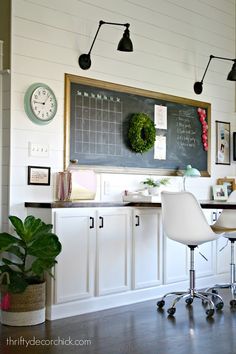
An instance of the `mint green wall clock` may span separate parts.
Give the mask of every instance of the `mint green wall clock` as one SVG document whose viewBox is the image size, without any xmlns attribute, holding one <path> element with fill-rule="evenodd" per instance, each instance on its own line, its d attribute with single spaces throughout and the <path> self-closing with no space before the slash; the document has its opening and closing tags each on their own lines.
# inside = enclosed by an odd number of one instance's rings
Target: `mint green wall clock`
<svg viewBox="0 0 236 354">
<path fill-rule="evenodd" d="M 50 87 L 45 84 L 41 83 L 33 83 L 27 90 L 25 94 L 24 101 L 24 108 L 27 115 L 34 123 L 42 125 L 51 122 L 55 115 L 57 111 L 57 100 L 53 91 Z"/>
</svg>

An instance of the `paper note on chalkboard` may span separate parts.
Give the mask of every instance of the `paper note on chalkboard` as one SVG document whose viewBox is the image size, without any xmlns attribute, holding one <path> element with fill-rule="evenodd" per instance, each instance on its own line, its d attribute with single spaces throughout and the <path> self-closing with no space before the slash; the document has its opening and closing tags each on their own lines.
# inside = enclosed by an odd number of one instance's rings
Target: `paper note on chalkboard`
<svg viewBox="0 0 236 354">
<path fill-rule="evenodd" d="M 166 160 L 166 137 L 164 136 L 156 136 L 156 138 L 154 148 L 154 159 L 162 160 Z"/>
<path fill-rule="evenodd" d="M 167 107 L 165 106 L 159 105 L 155 105 L 154 114 L 154 119 L 155 127 L 158 129 L 167 129 Z"/>
</svg>

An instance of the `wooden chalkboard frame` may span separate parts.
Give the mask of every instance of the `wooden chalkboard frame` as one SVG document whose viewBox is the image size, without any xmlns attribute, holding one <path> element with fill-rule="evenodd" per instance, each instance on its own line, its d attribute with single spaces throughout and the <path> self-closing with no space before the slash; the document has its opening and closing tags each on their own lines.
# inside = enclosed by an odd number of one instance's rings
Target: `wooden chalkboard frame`
<svg viewBox="0 0 236 354">
<path fill-rule="evenodd" d="M 142 89 L 98 80 L 85 77 L 82 77 L 70 74 L 65 74 L 65 97 L 64 132 L 64 169 L 68 167 L 70 160 L 70 126 L 71 114 L 70 110 L 71 96 L 71 84 L 75 83 L 90 86 L 97 88 L 106 89 L 124 93 L 138 95 L 144 97 L 163 100 L 169 102 L 184 104 L 196 107 L 200 107 L 207 110 L 208 130 L 208 145 L 209 147 L 207 153 L 207 169 L 201 172 L 201 176 L 208 177 L 210 176 L 211 160 L 210 161 L 211 153 L 211 104 L 206 102 L 199 101 L 185 98 L 166 94 Z M 81 165 L 79 164 L 81 168 L 92 169 L 98 172 L 111 173 L 149 174 L 162 175 L 181 175 L 182 171 L 178 171 L 171 169 L 159 168 L 161 169 L 153 168 L 119 167 L 115 166 Z"/>
</svg>

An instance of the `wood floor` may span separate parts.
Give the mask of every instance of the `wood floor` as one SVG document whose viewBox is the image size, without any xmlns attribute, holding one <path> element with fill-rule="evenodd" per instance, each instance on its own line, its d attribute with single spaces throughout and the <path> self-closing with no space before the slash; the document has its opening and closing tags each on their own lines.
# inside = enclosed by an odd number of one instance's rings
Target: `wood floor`
<svg viewBox="0 0 236 354">
<path fill-rule="evenodd" d="M 0 326 L 1 339 L 0 354 L 23 353 L 53 353 L 110 354 L 225 354 L 236 354 L 236 310 L 231 310 L 228 303 L 229 299 L 228 290 L 224 290 L 223 295 L 225 303 L 224 309 L 216 313 L 212 319 L 206 319 L 205 309 L 199 300 L 195 300 L 193 305 L 188 307 L 183 303 L 178 303 L 175 317 L 171 318 L 167 317 L 166 309 L 160 311 L 156 311 L 156 301 L 148 301 L 137 304 L 75 317 L 49 322 L 48 320 L 45 324 L 29 327 L 16 327 Z M 52 344 L 48 343 L 52 339 L 56 341 Z M 33 345 L 37 339 L 39 345 Z M 27 348 L 26 340 L 29 340 Z"/>
</svg>

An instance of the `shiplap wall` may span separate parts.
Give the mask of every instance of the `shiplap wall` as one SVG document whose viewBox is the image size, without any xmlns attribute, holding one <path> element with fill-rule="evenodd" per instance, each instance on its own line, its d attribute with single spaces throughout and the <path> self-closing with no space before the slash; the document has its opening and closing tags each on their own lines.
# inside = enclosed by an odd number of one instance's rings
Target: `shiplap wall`
<svg viewBox="0 0 236 354">
<path fill-rule="evenodd" d="M 0 147 L 0 159 L 1 161 L 0 168 L 0 226 L 1 230 L 4 231 L 8 230 L 8 223 L 9 201 L 9 164 L 10 142 L 10 76 L 7 70 L 3 70 L 4 44 L 1 40 L 0 42 L 0 134 L 1 138 Z"/>
<path fill-rule="evenodd" d="M 204 178 L 191 182 L 193 190 L 202 198 L 209 197 L 210 185 L 215 183 L 216 176 L 235 175 L 235 164 L 228 166 L 215 166 L 215 120 L 230 121 L 232 131 L 236 129 L 235 122 L 235 84 L 225 80 L 232 63 L 213 60 L 205 79 L 203 95 L 195 96 L 192 88 L 194 81 L 201 79 L 210 54 L 235 58 L 235 0 L 145 0 L 62 0 L 12 0 L 12 27 L 11 124 L 10 196 L 11 213 L 24 214 L 23 201 L 45 201 L 53 199 L 53 186 L 47 187 L 27 186 L 27 165 L 52 166 L 52 173 L 63 169 L 63 142 L 64 74 L 69 73 L 171 94 L 206 101 L 212 103 L 212 178 Z M 25 91 L 32 82 L 44 82 L 53 88 L 58 100 L 58 112 L 53 122 L 46 126 L 35 125 L 27 117 L 23 108 L 23 100 Z M 103 25 L 92 52 L 92 65 L 89 71 L 82 71 L 78 65 L 78 55 L 88 52 L 100 19 L 113 22 L 129 22 L 134 49 L 134 53 L 124 53 L 116 51 L 117 44 L 123 32 L 123 28 Z M 140 187 L 139 182 L 145 176 L 103 174 L 98 177 L 99 186 L 98 197 L 106 200 L 119 199 L 122 190 Z M 29 157 L 28 142 L 38 143 L 43 142 L 50 145 L 50 154 L 48 158 Z M 173 187 L 178 189 L 180 182 L 177 177 L 172 180 Z"/>
<path fill-rule="evenodd" d="M 2 73 L 3 65 L 3 41 L 0 41 L 0 135 L 2 139 L 2 125 L 3 107 L 3 82 L 2 78 L 3 72 Z M 2 146 L 2 141 L 0 144 L 0 162 L 1 160 L 0 169 L 0 184 L 2 187 L 2 151 L 3 147 Z M 2 228 L 2 203 L 0 203 L 0 227 Z M 0 202 L 2 201 L 2 188 L 0 188 Z"/>
<path fill-rule="evenodd" d="M 5 69 L 2 78 L 2 96 L 3 102 L 2 109 L 3 107 L 2 114 L 2 185 L 2 193 L 1 197 L 2 209 L 2 213 L 1 217 L 2 223 L 2 230 L 4 231 L 8 230 L 9 201 L 9 192 L 10 184 L 9 180 L 10 160 L 10 90 L 11 86 L 10 75 Z"/>
</svg>

